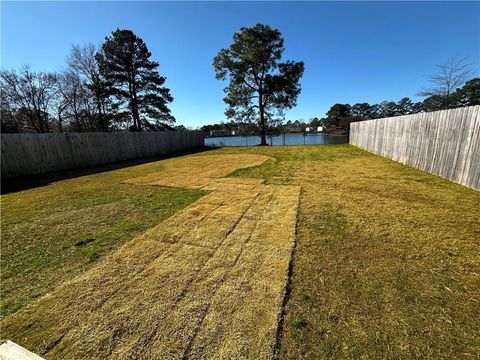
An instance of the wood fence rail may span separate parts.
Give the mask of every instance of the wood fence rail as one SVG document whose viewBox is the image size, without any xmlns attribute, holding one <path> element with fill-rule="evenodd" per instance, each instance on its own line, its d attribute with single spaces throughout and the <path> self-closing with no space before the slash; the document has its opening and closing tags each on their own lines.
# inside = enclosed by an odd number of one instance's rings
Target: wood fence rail
<svg viewBox="0 0 480 360">
<path fill-rule="evenodd" d="M 480 190 L 480 105 L 461 108 L 423 113 L 358 122 L 350 124 L 350 143 L 358 147 L 405 164 L 442 177 L 471 188 Z"/>
<path fill-rule="evenodd" d="M 1 134 L 1 177 L 9 177 L 38 174 L 69 169 L 84 168 L 127 160 L 142 158 L 194 148 L 202 147 L 204 143 L 202 131 L 168 131 L 164 132 L 147 132 L 73 133 L 31 134 Z"/>
</svg>

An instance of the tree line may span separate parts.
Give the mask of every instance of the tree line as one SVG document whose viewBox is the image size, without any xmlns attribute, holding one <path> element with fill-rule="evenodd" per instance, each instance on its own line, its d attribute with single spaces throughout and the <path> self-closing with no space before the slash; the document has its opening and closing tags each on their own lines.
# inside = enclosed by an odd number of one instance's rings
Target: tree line
<svg viewBox="0 0 480 360">
<path fill-rule="evenodd" d="M 65 70 L 55 72 L 35 72 L 28 66 L 24 66 L 18 70 L 0 70 L 1 112 L 1 132 L 24 132 L 101 132 L 126 130 L 135 131 L 171 129 L 175 122 L 168 106 L 173 100 L 170 90 L 164 86 L 166 79 L 158 73 L 159 63 L 151 60 L 151 54 L 144 41 L 130 30 L 118 29 L 108 36 L 99 48 L 91 44 L 80 46 L 75 44 L 67 58 Z"/>
<path fill-rule="evenodd" d="M 327 112 L 325 118 L 313 117 L 308 120 L 300 119 L 274 123 L 268 123 L 266 130 L 268 134 L 276 134 L 292 132 L 303 132 L 308 126 L 314 131 L 320 126 L 328 132 L 334 132 L 345 133 L 349 128 L 349 124 L 352 122 L 411 114 L 448 109 L 451 108 L 480 105 L 480 78 L 474 78 L 465 82 L 464 85 L 449 93 L 448 98 L 448 102 L 446 101 L 447 95 L 437 94 L 431 95 L 427 97 L 421 102 L 413 102 L 410 98 L 405 97 L 398 101 L 384 101 L 378 104 L 370 104 L 366 102 L 352 104 L 354 105 L 335 103 Z M 253 122 L 230 120 L 232 121 L 206 125 L 201 128 L 207 136 L 213 130 L 222 130 L 239 135 L 255 135 L 259 134 L 259 129 L 257 124 Z"/>
<path fill-rule="evenodd" d="M 391 101 L 385 101 L 378 104 L 358 103 L 352 105 L 348 104 L 334 104 L 328 111 L 325 117 L 320 119 L 316 118 L 311 120 L 311 126 L 323 126 L 328 130 L 348 130 L 351 122 L 405 115 L 433 111 L 469 106 L 480 105 L 480 78 L 473 78 L 460 87 L 454 90 L 444 94 L 439 90 L 431 89 L 427 91 L 432 95 L 427 97 L 421 102 L 414 102 L 408 97 L 403 98 L 397 102 Z"/>
<path fill-rule="evenodd" d="M 54 73 L 34 72 L 27 65 L 19 70 L 0 70 L 1 112 L 1 132 L 38 132 L 69 131 L 82 132 L 128 130 L 133 131 L 174 129 L 175 120 L 168 106 L 174 99 L 165 85 L 166 78 L 158 73 L 159 63 L 151 60 L 151 54 L 144 41 L 129 30 L 117 29 L 97 48 L 93 45 L 73 46 L 67 60 L 65 70 Z M 323 118 L 314 117 L 308 121 L 284 121 L 285 111 L 296 106 L 301 89 L 300 80 L 304 72 L 303 61 L 283 60 L 284 40 L 279 30 L 263 24 L 257 24 L 251 27 L 242 27 L 239 32 L 234 33 L 231 45 L 220 50 L 213 60 L 216 79 L 229 82 L 224 89 L 227 108 L 225 114 L 230 122 L 203 126 L 203 131 L 224 130 L 242 135 L 261 134 L 261 144 L 266 144 L 266 134 L 273 134 L 320 126 L 329 131 L 347 131 L 351 122 L 480 104 L 480 78 L 470 79 L 473 71 L 464 59 L 454 58 L 439 67 L 438 72 L 430 77 L 431 86 L 418 92 L 425 98 L 422 102 L 413 102 L 408 96 L 398 101 L 385 101 L 378 104 L 360 103 L 352 104 L 334 104 Z"/>
<path fill-rule="evenodd" d="M 301 119 L 293 121 L 288 119 L 287 123 L 278 118 L 275 122 L 271 116 L 267 117 L 268 121 L 262 127 L 258 121 L 252 121 L 246 116 L 236 116 L 244 109 L 252 104 L 251 99 L 245 97 L 242 88 L 242 78 L 231 77 L 230 86 L 225 89 L 228 95 L 225 101 L 229 106 L 225 114 L 232 120 L 228 122 L 202 126 L 202 130 L 208 135 L 212 130 L 222 130 L 239 135 L 253 135 L 265 132 L 273 135 L 281 133 L 305 131 L 308 126 L 314 131 L 320 126 L 327 132 L 347 133 L 351 122 L 405 115 L 467 106 L 480 105 L 480 78 L 473 78 L 468 80 L 474 72 L 465 59 L 454 57 L 446 63 L 438 66 L 438 72 L 429 77 L 430 87 L 419 90 L 418 95 L 426 98 L 420 102 L 413 102 L 410 98 L 405 97 L 398 101 L 384 101 L 378 104 L 358 103 L 352 105 L 338 103 L 331 106 L 324 117 L 320 118 L 316 117 L 311 118 L 307 121 Z M 240 47 L 245 54 L 240 55 L 250 60 L 253 64 L 237 62 L 236 66 L 243 70 L 243 76 L 248 76 L 249 72 L 248 68 L 262 68 L 260 55 L 258 60 L 251 56 L 247 56 L 250 52 L 258 55 L 265 51 L 268 53 L 262 57 L 269 59 L 268 52 L 256 43 L 246 50 L 244 44 Z M 295 93 L 288 94 L 291 103 L 295 103 L 300 90 L 298 79 L 294 79 Z M 263 39 L 265 30 L 257 27 L 260 34 L 256 37 Z M 239 43 L 239 37 L 234 37 L 235 41 Z M 282 110 L 290 107 L 285 105 Z M 260 119 L 257 114 L 256 119 Z"/>
</svg>

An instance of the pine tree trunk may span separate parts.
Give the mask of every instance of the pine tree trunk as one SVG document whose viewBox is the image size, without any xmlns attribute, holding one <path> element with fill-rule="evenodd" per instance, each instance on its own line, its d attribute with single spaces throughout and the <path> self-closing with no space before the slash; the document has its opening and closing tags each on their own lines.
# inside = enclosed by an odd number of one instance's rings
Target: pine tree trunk
<svg viewBox="0 0 480 360">
<path fill-rule="evenodd" d="M 265 120 L 263 110 L 260 114 L 260 120 L 261 124 L 260 128 L 261 132 L 261 145 L 267 145 L 266 138 Z"/>
<path fill-rule="evenodd" d="M 98 121 L 100 126 L 100 130 L 103 132 L 105 132 L 107 131 L 107 127 L 104 121 L 102 113 L 101 104 L 100 99 L 99 101 L 97 96 L 97 102 L 96 100 L 97 105 Z"/>
<path fill-rule="evenodd" d="M 135 127 L 135 131 L 141 132 L 140 131 L 142 130 L 140 120 L 138 108 L 138 103 L 136 91 L 135 76 L 136 75 L 132 74 L 131 98 L 132 104 L 132 115 L 134 118 L 134 123 L 136 123 Z"/>
<path fill-rule="evenodd" d="M 142 131 L 139 114 L 138 107 L 138 103 L 135 91 L 133 95 L 134 107 L 134 114 L 136 118 L 137 127 L 136 130 L 137 131 L 139 132 Z"/>
<path fill-rule="evenodd" d="M 141 130 L 139 118 L 138 108 L 137 105 L 135 89 L 135 85 L 133 81 L 132 80 L 129 84 L 130 105 L 131 115 L 132 113 L 132 118 L 134 123 L 133 127 L 133 131 L 137 132 Z"/>
<path fill-rule="evenodd" d="M 259 106 L 260 122 L 260 126 L 261 144 L 262 146 L 267 145 L 266 140 L 266 135 L 265 118 L 263 104 L 263 95 L 261 91 L 259 93 Z"/>
</svg>

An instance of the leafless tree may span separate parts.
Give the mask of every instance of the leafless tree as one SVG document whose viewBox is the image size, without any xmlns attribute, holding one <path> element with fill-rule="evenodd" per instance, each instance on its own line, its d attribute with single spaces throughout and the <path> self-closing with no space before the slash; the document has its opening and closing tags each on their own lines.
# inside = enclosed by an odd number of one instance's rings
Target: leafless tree
<svg viewBox="0 0 480 360">
<path fill-rule="evenodd" d="M 88 130 L 86 129 L 81 118 L 86 97 L 88 97 L 87 90 L 85 86 L 77 74 L 69 71 L 65 71 L 57 76 L 58 80 L 57 85 L 59 100 L 57 108 L 58 108 L 58 113 L 59 123 L 61 123 L 60 119 L 67 120 L 71 123 L 73 129 L 80 132 Z"/>
<path fill-rule="evenodd" d="M 23 66 L 18 73 L 14 70 L 0 70 L 0 90 L 2 94 L 2 108 L 4 103 L 8 104 L 10 112 L 14 114 L 19 123 L 24 121 L 28 128 L 37 132 L 51 132 L 51 119 L 50 113 L 52 102 L 55 95 L 56 76 L 50 73 L 34 72 L 27 66 Z"/>
<path fill-rule="evenodd" d="M 69 69 L 78 74 L 81 75 L 90 81 L 98 75 L 98 67 L 97 63 L 95 59 L 96 49 L 94 44 L 88 44 L 83 46 L 77 45 L 73 45 L 70 53 L 67 58 L 67 62 Z"/>
<path fill-rule="evenodd" d="M 108 94 L 105 83 L 100 74 L 97 61 L 95 57 L 97 52 L 96 46 L 92 44 L 88 44 L 83 46 L 75 45 L 72 46 L 71 52 L 67 58 L 68 71 L 73 74 L 76 74 L 86 86 L 95 102 L 97 120 L 100 131 L 108 131 L 107 109 L 108 105 Z"/>
<path fill-rule="evenodd" d="M 466 82 L 473 73 L 473 70 L 471 64 L 467 62 L 467 58 L 459 58 L 458 56 L 452 58 L 444 64 L 438 66 L 439 69 L 437 73 L 429 77 L 431 88 L 423 89 L 417 95 L 422 96 L 429 97 L 433 96 L 438 97 L 443 100 L 443 108 L 446 109 L 450 107 L 452 102 L 451 95 L 454 91 Z"/>
</svg>

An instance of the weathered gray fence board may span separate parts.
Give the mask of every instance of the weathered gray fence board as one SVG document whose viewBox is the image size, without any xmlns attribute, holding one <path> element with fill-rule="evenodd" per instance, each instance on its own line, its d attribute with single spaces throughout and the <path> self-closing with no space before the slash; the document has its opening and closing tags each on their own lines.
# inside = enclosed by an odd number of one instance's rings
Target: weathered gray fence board
<svg viewBox="0 0 480 360">
<path fill-rule="evenodd" d="M 199 131 L 169 131 L 171 132 L 113 133 L 71 133 L 49 134 L 1 134 L 1 165 L 2 177 L 10 177 L 24 175 L 40 174 L 68 169 L 81 168 L 127 160 L 148 157 L 188 149 L 197 148 L 203 146 L 203 133 Z"/>
<path fill-rule="evenodd" d="M 405 164 L 442 177 L 474 189 L 480 190 L 480 105 L 454 109 L 357 122 L 350 125 L 350 143 L 361 148 Z"/>
</svg>

